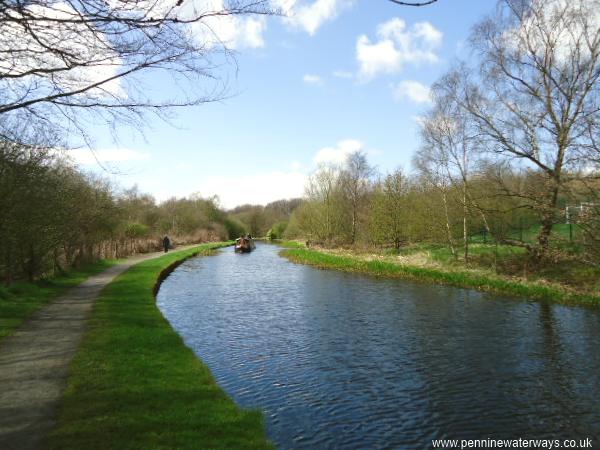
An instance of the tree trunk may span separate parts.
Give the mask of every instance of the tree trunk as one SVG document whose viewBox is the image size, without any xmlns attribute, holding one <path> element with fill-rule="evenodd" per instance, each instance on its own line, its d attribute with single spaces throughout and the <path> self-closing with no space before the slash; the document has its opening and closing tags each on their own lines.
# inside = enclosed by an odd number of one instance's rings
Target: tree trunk
<svg viewBox="0 0 600 450">
<path fill-rule="evenodd" d="M 538 236 L 538 249 L 536 249 L 535 256 L 538 260 L 548 253 L 551 232 L 555 222 L 554 215 L 558 199 L 558 196 L 560 181 L 559 177 L 561 172 L 556 172 L 556 174 L 551 181 L 552 185 L 547 203 L 542 213 L 542 218 L 540 232 Z"/>
<path fill-rule="evenodd" d="M 468 211 L 467 202 L 467 186 L 465 182 L 463 182 L 463 233 L 464 255 L 464 263 L 468 265 L 469 255 L 468 231 L 468 222 L 467 215 Z"/>
<path fill-rule="evenodd" d="M 456 252 L 453 241 L 452 236 L 449 219 L 449 214 L 447 202 L 447 198 L 445 190 L 442 190 L 442 198 L 444 207 L 446 223 L 446 227 L 447 237 L 451 252 L 454 258 L 456 259 Z"/>
<path fill-rule="evenodd" d="M 326 196 L 326 238 L 329 243 L 332 239 L 332 231 L 331 216 L 331 212 L 330 207 L 331 209 L 329 193 L 327 193 Z"/>
<path fill-rule="evenodd" d="M 550 237 L 554 223 L 554 221 L 551 214 L 545 214 L 542 221 L 540 232 L 538 238 L 538 250 L 536 253 L 536 257 L 540 258 L 548 252 Z"/>
<path fill-rule="evenodd" d="M 354 245 L 356 237 L 356 232 L 357 212 L 357 207 L 354 203 L 353 205 L 352 214 L 352 225 L 351 240 L 351 244 Z"/>
<path fill-rule="evenodd" d="M 36 263 L 35 258 L 35 253 L 34 249 L 33 244 L 29 244 L 29 257 L 27 265 L 27 276 L 29 281 L 34 281 L 35 277 L 35 267 Z"/>
</svg>

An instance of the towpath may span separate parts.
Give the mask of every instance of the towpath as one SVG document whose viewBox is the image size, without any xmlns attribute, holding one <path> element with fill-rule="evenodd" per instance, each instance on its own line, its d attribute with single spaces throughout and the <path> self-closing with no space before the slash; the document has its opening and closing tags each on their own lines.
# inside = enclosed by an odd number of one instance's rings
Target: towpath
<svg viewBox="0 0 600 450">
<path fill-rule="evenodd" d="M 76 352 L 87 324 L 94 302 L 104 287 L 116 277 L 134 264 L 161 256 L 162 252 L 153 253 L 133 256 L 97 275 L 91 277 L 81 284 L 40 309 L 12 335 L 0 341 L 0 449 L 5 450 L 14 449 L 23 450 L 39 448 L 44 438 L 55 425 L 61 397 L 66 387 L 69 365 Z M 194 246 L 189 246 L 176 249 L 183 250 Z"/>
</svg>

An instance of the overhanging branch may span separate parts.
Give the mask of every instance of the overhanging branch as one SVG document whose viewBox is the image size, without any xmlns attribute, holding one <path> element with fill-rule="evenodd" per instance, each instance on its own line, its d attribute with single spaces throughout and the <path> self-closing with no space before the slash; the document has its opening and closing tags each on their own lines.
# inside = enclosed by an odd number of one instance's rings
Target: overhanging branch
<svg viewBox="0 0 600 450">
<path fill-rule="evenodd" d="M 426 6 L 434 3 L 438 1 L 439 0 L 432 0 L 420 2 L 409 2 L 397 0 L 389 0 L 392 2 L 399 5 L 406 6 L 416 6 L 414 7 Z"/>
</svg>

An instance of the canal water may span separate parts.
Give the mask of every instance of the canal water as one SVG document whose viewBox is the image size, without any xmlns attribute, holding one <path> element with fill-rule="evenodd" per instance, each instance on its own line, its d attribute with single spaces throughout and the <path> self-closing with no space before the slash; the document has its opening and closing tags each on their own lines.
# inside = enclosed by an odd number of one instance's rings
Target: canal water
<svg viewBox="0 0 600 450">
<path fill-rule="evenodd" d="M 264 410 L 269 436 L 279 449 L 431 449 L 431 439 L 504 439 L 508 438 L 547 439 L 591 439 L 600 447 L 600 313 L 594 310 L 503 298 L 468 290 L 359 276 L 294 264 L 280 257 L 276 246 L 260 244 L 253 253 L 239 255 L 228 247 L 215 256 L 187 260 L 164 281 L 157 297 L 159 308 L 185 341 L 210 368 L 220 385 L 242 406 Z"/>
</svg>

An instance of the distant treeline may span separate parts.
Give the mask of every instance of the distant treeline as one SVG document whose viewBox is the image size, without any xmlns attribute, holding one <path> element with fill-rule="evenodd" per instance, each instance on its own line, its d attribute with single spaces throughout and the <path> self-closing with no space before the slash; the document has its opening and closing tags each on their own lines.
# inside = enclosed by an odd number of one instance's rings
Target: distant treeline
<svg viewBox="0 0 600 450">
<path fill-rule="evenodd" d="M 538 210 L 536 204 L 528 199 L 544 191 L 544 184 L 535 173 L 527 172 L 522 173 L 496 166 L 484 167 L 470 175 L 467 185 L 461 180 L 431 178 L 431 172 L 421 170 L 408 175 L 400 169 L 388 174 L 379 174 L 370 166 L 364 153 L 358 152 L 349 155 L 343 166 L 322 166 L 310 176 L 306 197 L 293 213 L 284 234 L 285 238 L 302 238 L 323 246 L 371 246 L 400 248 L 407 245 L 422 243 L 436 243 L 448 246 L 456 257 L 469 257 L 469 243 L 499 243 L 524 247 L 534 253 L 539 247 L 540 224 L 543 211 Z M 582 184 L 579 189 L 572 189 L 568 196 L 560 194 L 554 216 L 554 224 L 565 224 L 567 207 L 570 212 L 569 221 L 576 227 L 572 237 L 565 233 L 552 235 L 548 251 L 579 254 L 599 261 L 600 209 L 594 201 L 598 191 Z M 506 189 L 520 191 L 522 195 L 506 195 Z"/>
<path fill-rule="evenodd" d="M 176 244 L 191 243 L 228 239 L 239 235 L 246 230 L 241 223 L 228 217 L 215 198 L 195 198 L 171 199 L 157 205 L 153 197 L 138 192 L 137 188 L 121 191 L 102 178 L 82 173 L 67 159 L 48 149 L 25 146 L 0 140 L 0 276 L 7 284 L 16 279 L 26 278 L 31 280 L 65 271 L 71 267 L 102 258 L 124 257 L 133 253 L 153 251 L 160 248 L 161 237 L 167 233 Z"/>
<path fill-rule="evenodd" d="M 273 239 L 282 239 L 288 224 L 289 220 L 292 214 L 304 200 L 297 198 L 286 200 L 278 200 L 270 203 L 265 206 L 247 204 L 239 206 L 229 211 L 230 218 L 239 224 L 253 236 L 266 237 Z"/>
</svg>

